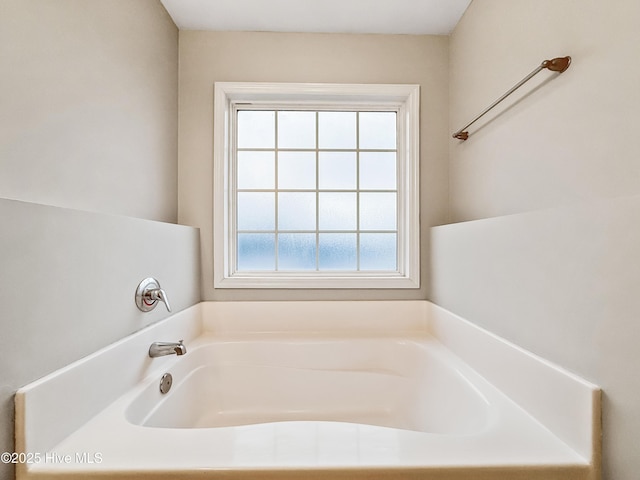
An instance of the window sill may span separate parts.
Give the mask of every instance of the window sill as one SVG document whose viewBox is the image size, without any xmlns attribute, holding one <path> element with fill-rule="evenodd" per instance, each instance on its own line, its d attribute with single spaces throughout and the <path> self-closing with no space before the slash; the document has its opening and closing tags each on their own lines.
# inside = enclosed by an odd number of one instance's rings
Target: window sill
<svg viewBox="0 0 640 480">
<path fill-rule="evenodd" d="M 420 288 L 419 279 L 400 275 L 392 276 L 387 273 L 379 275 L 373 274 L 352 274 L 344 272 L 320 274 L 314 272 L 313 274 L 295 273 L 272 276 L 266 276 L 262 274 L 238 274 L 228 277 L 217 278 L 214 283 L 214 288 L 253 289 L 386 289 L 415 289 Z"/>
</svg>

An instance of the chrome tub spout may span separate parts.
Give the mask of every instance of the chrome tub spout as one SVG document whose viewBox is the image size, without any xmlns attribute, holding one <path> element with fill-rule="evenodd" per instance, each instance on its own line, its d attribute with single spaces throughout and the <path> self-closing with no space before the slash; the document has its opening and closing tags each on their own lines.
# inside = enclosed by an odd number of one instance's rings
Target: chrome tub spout
<svg viewBox="0 0 640 480">
<path fill-rule="evenodd" d="M 173 342 L 155 342 L 150 346 L 149 351 L 149 356 L 153 358 L 163 356 L 176 354 L 177 355 L 183 355 L 187 353 L 186 347 L 183 343 L 183 340 L 181 340 L 177 343 Z"/>
</svg>

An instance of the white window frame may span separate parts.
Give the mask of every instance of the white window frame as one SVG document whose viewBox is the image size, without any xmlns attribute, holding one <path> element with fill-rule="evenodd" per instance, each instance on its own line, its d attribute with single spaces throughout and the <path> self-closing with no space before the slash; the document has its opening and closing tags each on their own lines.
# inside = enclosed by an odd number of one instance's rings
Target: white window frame
<svg viewBox="0 0 640 480">
<path fill-rule="evenodd" d="M 214 89 L 214 136 L 213 140 L 214 180 L 213 210 L 214 244 L 214 288 L 273 288 L 340 289 L 359 288 L 401 289 L 420 288 L 419 154 L 419 85 L 326 84 L 229 82 L 216 82 Z M 234 182 L 235 168 L 231 163 L 234 156 L 235 122 L 233 117 L 238 105 L 271 106 L 275 109 L 292 108 L 351 110 L 373 110 L 377 107 L 397 112 L 398 168 L 398 241 L 398 272 L 347 271 L 343 272 L 306 271 L 302 272 L 235 272 L 236 238 L 234 211 Z"/>
</svg>

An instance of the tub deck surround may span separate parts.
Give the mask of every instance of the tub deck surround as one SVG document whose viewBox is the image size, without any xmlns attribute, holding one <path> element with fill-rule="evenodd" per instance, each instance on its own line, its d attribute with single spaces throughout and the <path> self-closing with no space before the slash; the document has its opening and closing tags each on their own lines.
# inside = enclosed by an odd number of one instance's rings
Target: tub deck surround
<svg viewBox="0 0 640 480">
<path fill-rule="evenodd" d="M 18 451 L 40 453 L 40 462 L 18 466 L 18 480 L 82 478 L 90 474 L 105 479 L 199 479 L 203 478 L 290 479 L 424 478 L 446 480 L 554 479 L 599 480 L 599 389 L 425 301 L 391 302 L 207 302 L 196 305 L 21 389 L 16 396 L 16 443 Z M 184 337 L 188 354 L 148 359 L 147 348 L 153 341 L 176 341 Z M 157 390 L 161 375 L 167 371 L 175 377 L 172 390 L 164 396 Z"/>
</svg>

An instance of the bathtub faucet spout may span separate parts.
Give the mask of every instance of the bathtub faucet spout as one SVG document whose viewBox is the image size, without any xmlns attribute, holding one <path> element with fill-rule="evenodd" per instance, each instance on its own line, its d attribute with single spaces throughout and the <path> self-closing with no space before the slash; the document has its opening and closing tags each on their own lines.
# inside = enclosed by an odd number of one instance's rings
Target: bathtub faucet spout
<svg viewBox="0 0 640 480">
<path fill-rule="evenodd" d="M 150 346 L 149 351 L 149 356 L 153 358 L 162 356 L 175 354 L 178 355 L 183 355 L 187 353 L 186 347 L 183 343 L 183 340 L 181 340 L 177 343 L 173 342 L 155 342 Z"/>
</svg>

